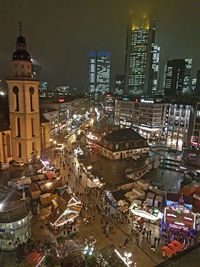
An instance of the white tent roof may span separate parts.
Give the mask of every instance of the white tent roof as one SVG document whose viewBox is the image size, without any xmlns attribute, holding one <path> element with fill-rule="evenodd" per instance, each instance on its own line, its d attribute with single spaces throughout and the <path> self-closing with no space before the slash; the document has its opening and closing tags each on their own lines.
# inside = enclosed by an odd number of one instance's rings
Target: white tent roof
<svg viewBox="0 0 200 267">
<path fill-rule="evenodd" d="M 159 218 L 143 210 L 139 210 L 133 209 L 131 211 L 134 215 L 147 219 L 154 221 L 158 220 Z"/>
</svg>

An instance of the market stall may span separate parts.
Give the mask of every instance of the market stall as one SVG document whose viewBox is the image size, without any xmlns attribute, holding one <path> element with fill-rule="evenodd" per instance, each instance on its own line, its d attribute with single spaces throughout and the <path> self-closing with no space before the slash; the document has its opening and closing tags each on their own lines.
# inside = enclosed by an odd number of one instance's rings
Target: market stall
<svg viewBox="0 0 200 267">
<path fill-rule="evenodd" d="M 57 201 L 58 205 L 56 209 L 53 211 L 49 217 L 50 222 L 50 226 L 54 229 L 58 229 L 57 228 L 62 226 L 68 222 L 73 221 L 74 221 L 75 218 L 79 216 L 79 213 L 82 207 L 81 201 L 79 201 L 76 197 L 71 195 L 69 199 L 69 201 L 65 201 L 63 198 L 59 197 L 59 198 Z M 59 200 L 63 200 L 59 202 Z"/>
</svg>

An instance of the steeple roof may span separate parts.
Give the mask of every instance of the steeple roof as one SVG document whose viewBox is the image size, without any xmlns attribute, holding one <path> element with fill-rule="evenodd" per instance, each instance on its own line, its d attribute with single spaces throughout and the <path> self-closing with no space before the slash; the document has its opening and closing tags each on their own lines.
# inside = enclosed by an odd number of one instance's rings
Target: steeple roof
<svg viewBox="0 0 200 267">
<path fill-rule="evenodd" d="M 19 26 L 19 34 L 21 34 L 17 37 L 16 46 L 16 50 L 13 54 L 12 60 L 16 60 L 29 61 L 31 60 L 31 57 L 29 53 L 27 52 L 26 47 L 26 42 L 25 38 L 22 34 L 22 25 L 20 21 Z"/>
</svg>

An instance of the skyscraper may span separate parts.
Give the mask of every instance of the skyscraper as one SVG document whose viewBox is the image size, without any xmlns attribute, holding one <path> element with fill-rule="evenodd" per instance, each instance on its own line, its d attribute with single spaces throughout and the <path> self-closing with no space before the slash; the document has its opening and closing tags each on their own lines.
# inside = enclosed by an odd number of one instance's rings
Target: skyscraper
<svg viewBox="0 0 200 267">
<path fill-rule="evenodd" d="M 110 91 L 110 73 L 111 57 L 111 53 L 109 52 L 90 52 L 89 55 L 89 92 L 91 96 L 91 98 L 95 100 L 99 100 L 102 99 L 103 95 L 108 92 Z"/>
<path fill-rule="evenodd" d="M 115 91 L 114 93 L 118 95 L 123 95 L 125 87 L 125 75 L 116 75 L 115 86 Z"/>
<path fill-rule="evenodd" d="M 172 60 L 168 60 L 167 63 L 165 73 L 164 87 L 165 95 L 168 96 L 172 96 L 186 94 L 190 92 L 190 79 L 191 73 L 192 59 L 174 59 Z"/>
<path fill-rule="evenodd" d="M 198 70 L 197 73 L 196 78 L 195 93 L 197 96 L 200 96 L 200 70 Z"/>
<path fill-rule="evenodd" d="M 126 52 L 125 73 L 125 93 L 131 95 L 152 95 L 152 89 L 155 93 L 157 86 L 157 78 L 160 48 L 155 45 L 155 20 L 150 24 L 145 19 L 142 22 L 136 25 L 131 25 L 128 27 L 127 36 Z"/>
<path fill-rule="evenodd" d="M 160 47 L 156 45 L 153 45 L 152 48 L 152 65 L 150 78 L 149 83 L 149 95 L 155 95 L 157 91 L 158 87 L 158 77 L 159 67 L 160 51 Z"/>
</svg>

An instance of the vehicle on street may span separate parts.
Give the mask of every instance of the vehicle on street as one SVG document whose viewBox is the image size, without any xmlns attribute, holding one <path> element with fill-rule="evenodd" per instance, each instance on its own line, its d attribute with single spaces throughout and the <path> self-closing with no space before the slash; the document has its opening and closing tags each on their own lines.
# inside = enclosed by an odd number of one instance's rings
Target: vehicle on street
<svg viewBox="0 0 200 267">
<path fill-rule="evenodd" d="M 23 166 L 24 164 L 24 162 L 22 161 L 14 161 L 13 165 L 14 164 L 16 166 Z"/>
</svg>

